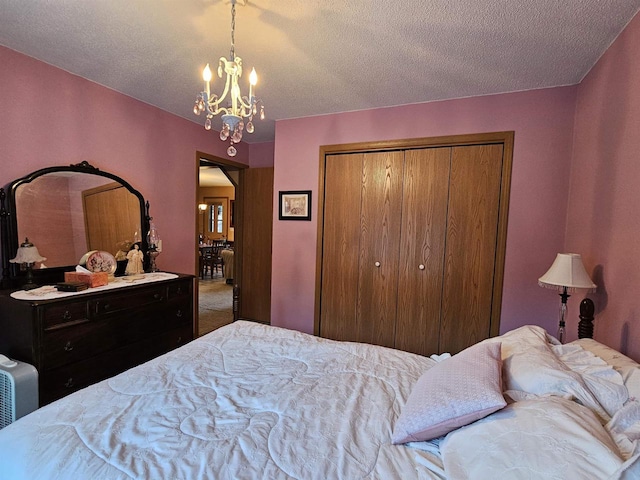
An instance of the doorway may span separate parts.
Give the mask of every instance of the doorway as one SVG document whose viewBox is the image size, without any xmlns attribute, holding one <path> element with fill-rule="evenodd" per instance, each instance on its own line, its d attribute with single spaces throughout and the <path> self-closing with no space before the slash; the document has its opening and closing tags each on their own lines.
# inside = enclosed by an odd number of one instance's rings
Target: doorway
<svg viewBox="0 0 640 480">
<path fill-rule="evenodd" d="M 221 237 L 225 234 L 211 234 L 211 242 L 232 245 L 232 254 L 228 250 L 222 252 L 224 264 L 224 275 L 232 276 L 232 290 L 236 289 L 239 294 L 237 301 L 237 318 L 270 324 L 271 290 L 271 262 L 274 167 L 249 168 L 247 165 L 200 152 L 196 152 L 196 164 L 199 175 L 200 167 L 217 167 L 235 187 L 233 202 L 230 195 L 211 195 L 212 199 L 221 198 L 226 199 L 227 203 L 221 202 L 212 209 L 212 205 L 205 203 L 204 196 L 199 197 L 199 188 L 195 195 L 196 205 L 193 212 L 196 216 L 195 243 L 194 253 L 199 266 L 200 253 L 200 235 L 206 235 L 207 228 L 213 232 L 220 225 L 227 225 L 226 239 Z M 200 334 L 199 317 L 197 316 L 194 329 L 196 335 Z M 200 204 L 203 204 L 204 214 L 200 213 Z M 231 259 L 223 257 L 233 255 Z M 219 205 L 223 206 L 220 214 Z"/>
<path fill-rule="evenodd" d="M 230 173 L 238 171 L 238 167 L 218 163 L 218 159 L 201 157 L 198 161 L 198 187 L 197 192 L 198 232 L 196 240 L 198 253 L 198 320 L 197 335 L 202 336 L 233 321 L 233 299 L 235 248 L 235 227 L 233 214 L 239 177 Z"/>
</svg>

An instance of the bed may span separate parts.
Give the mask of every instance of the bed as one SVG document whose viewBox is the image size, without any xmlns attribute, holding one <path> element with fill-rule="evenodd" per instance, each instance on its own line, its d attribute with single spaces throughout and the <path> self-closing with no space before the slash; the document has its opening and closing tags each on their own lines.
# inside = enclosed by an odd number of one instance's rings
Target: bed
<svg viewBox="0 0 640 480">
<path fill-rule="evenodd" d="M 43 407 L 0 430 L 0 477 L 10 479 L 267 479 L 397 479 L 530 478 L 558 479 L 591 478 L 640 478 L 640 402 L 639 365 L 616 352 L 592 353 L 603 345 L 585 342 L 560 345 L 539 327 L 524 327 L 485 341 L 449 358 L 445 355 L 429 358 L 377 346 L 328 340 L 279 328 L 239 320 L 151 361 Z"/>
</svg>

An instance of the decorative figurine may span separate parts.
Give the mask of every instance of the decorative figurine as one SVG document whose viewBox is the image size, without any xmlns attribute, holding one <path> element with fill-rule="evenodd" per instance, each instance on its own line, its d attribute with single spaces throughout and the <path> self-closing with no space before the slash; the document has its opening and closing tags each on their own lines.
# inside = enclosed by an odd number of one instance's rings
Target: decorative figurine
<svg viewBox="0 0 640 480">
<path fill-rule="evenodd" d="M 144 273 L 143 262 L 144 255 L 137 244 L 135 244 L 132 250 L 128 251 L 127 257 L 128 263 L 125 271 L 126 275 L 133 275 L 140 274 Z"/>
</svg>

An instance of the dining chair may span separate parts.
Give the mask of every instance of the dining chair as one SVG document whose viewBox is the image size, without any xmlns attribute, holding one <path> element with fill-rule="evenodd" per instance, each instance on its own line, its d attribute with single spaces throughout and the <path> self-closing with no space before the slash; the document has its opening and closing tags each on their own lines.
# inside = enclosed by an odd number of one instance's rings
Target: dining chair
<svg viewBox="0 0 640 480">
<path fill-rule="evenodd" d="M 204 247 L 200 247 L 200 275 L 202 279 L 205 279 L 208 272 L 211 276 L 213 279 L 214 260 L 214 256 L 213 251 L 214 247 L 210 246 L 206 246 Z"/>
<path fill-rule="evenodd" d="M 217 273 L 219 268 L 222 276 L 224 276 L 224 264 L 221 255 L 222 246 L 218 245 L 212 247 L 212 266 L 211 264 L 212 269 L 211 274 L 213 278 L 213 270 Z"/>
</svg>

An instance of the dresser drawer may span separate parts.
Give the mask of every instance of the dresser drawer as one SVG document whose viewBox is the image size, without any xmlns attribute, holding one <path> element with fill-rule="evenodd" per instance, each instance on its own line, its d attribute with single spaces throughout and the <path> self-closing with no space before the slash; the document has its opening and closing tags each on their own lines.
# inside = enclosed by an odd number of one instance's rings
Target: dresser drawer
<svg viewBox="0 0 640 480">
<path fill-rule="evenodd" d="M 53 304 L 45 306 L 43 310 L 43 322 L 45 330 L 60 328 L 79 323 L 87 322 L 89 318 L 87 308 L 87 303 L 84 301 L 78 301 L 78 302 L 58 304 Z"/>
<path fill-rule="evenodd" d="M 156 317 L 156 322 L 160 321 L 164 329 L 171 329 L 186 323 L 192 324 L 192 309 L 190 300 L 177 300 L 168 303 L 167 307 Z"/>
<path fill-rule="evenodd" d="M 164 333 L 159 336 L 158 342 L 162 349 L 163 350 L 157 353 L 159 355 L 186 344 L 193 340 L 193 327 L 190 323 L 189 325 L 184 325 L 180 327 Z"/>
<path fill-rule="evenodd" d="M 128 310 L 137 309 L 155 304 L 160 304 L 166 300 L 166 286 L 159 285 L 152 288 L 146 288 L 139 291 L 110 295 L 101 299 L 89 301 L 89 311 L 92 318 L 97 318 L 108 315 L 113 315 Z"/>
<path fill-rule="evenodd" d="M 184 281 L 179 283 L 175 283 L 168 286 L 167 290 L 168 300 L 181 299 L 186 299 L 190 300 L 192 296 L 191 286 L 192 282 L 190 281 L 186 282 Z"/>
<path fill-rule="evenodd" d="M 150 337 L 138 342 L 111 351 L 107 351 L 84 360 L 40 373 L 40 404 L 44 405 L 54 400 L 140 364 L 189 342 L 192 338 L 192 325 L 184 325 L 184 326 Z"/>
<path fill-rule="evenodd" d="M 47 370 L 82 360 L 117 347 L 119 339 L 114 333 L 115 327 L 107 322 L 91 322 L 53 330 L 45 331 L 42 340 L 41 363 L 40 370 Z"/>
<path fill-rule="evenodd" d="M 121 318 L 114 316 L 104 316 L 82 324 L 45 331 L 42 338 L 41 369 L 47 370 L 71 363 L 76 362 L 115 348 L 138 342 L 147 338 L 186 325 L 192 327 L 191 302 L 181 299 L 157 305 L 146 305 L 144 315 L 125 316 Z"/>
</svg>

